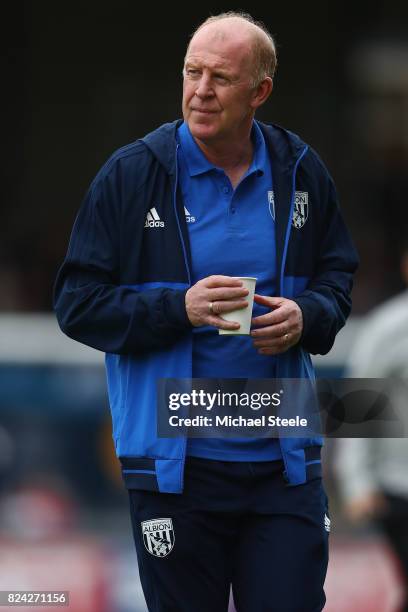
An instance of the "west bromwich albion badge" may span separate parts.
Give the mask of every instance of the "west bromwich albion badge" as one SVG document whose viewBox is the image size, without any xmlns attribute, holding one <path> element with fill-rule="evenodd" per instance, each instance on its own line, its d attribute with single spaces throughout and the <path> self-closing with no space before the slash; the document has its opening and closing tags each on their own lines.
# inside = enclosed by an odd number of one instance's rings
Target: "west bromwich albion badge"
<svg viewBox="0 0 408 612">
<path fill-rule="evenodd" d="M 302 228 L 305 224 L 307 220 L 308 216 L 308 192 L 295 191 L 294 211 L 293 209 L 292 225 L 297 229 Z"/>
<path fill-rule="evenodd" d="M 160 518 L 141 522 L 142 529 L 142 533 L 144 545 L 147 551 L 154 556 L 159 557 L 164 557 L 168 555 L 174 547 L 175 537 L 171 518 Z"/>
</svg>

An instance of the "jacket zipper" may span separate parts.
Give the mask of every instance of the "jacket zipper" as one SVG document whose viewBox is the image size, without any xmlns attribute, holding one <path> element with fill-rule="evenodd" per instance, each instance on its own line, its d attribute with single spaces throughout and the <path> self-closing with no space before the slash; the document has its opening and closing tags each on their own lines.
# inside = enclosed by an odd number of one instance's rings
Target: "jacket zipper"
<svg viewBox="0 0 408 612">
<path fill-rule="evenodd" d="M 292 179 L 292 185 L 291 204 L 287 226 L 286 231 L 284 247 L 282 258 L 280 274 L 280 293 L 279 295 L 283 297 L 283 285 L 284 271 L 286 260 L 288 246 L 290 234 L 293 215 L 294 207 L 295 196 L 296 176 L 297 169 L 300 162 L 308 150 L 308 146 L 306 145 L 297 159 L 293 170 Z"/>
<path fill-rule="evenodd" d="M 177 223 L 180 237 L 182 245 L 184 258 L 188 279 L 188 283 L 191 288 L 191 276 L 190 269 L 188 263 L 187 254 L 182 232 L 181 229 L 180 222 L 177 209 L 177 196 L 178 174 L 178 150 L 180 145 L 177 142 L 176 149 L 176 160 L 175 181 L 173 195 L 173 204 Z"/>
<path fill-rule="evenodd" d="M 296 173 L 300 162 L 303 158 L 308 150 L 308 146 L 306 145 L 297 159 L 295 163 L 292 175 L 292 184 L 291 203 L 286 230 L 285 240 L 280 273 L 280 296 L 284 298 L 283 283 L 285 266 L 290 235 L 294 208 L 296 183 Z M 285 468 L 283 475 L 286 481 L 289 483 L 288 472 L 288 467 L 286 454 L 281 444 L 281 439 L 279 436 L 279 443 Z"/>
<path fill-rule="evenodd" d="M 176 145 L 176 157 L 175 179 L 173 195 L 173 202 L 174 210 L 178 228 L 183 251 L 184 258 L 188 279 L 188 283 L 191 288 L 191 274 L 188 261 L 186 247 L 184 241 L 177 209 L 177 197 L 178 175 L 178 158 L 179 142 Z M 182 439 L 182 454 L 183 468 L 180 472 L 180 488 L 183 489 L 184 481 L 184 468 L 186 456 L 187 436 Z M 192 355 L 190 352 L 190 357 L 191 361 L 190 365 L 191 375 L 192 373 Z"/>
</svg>

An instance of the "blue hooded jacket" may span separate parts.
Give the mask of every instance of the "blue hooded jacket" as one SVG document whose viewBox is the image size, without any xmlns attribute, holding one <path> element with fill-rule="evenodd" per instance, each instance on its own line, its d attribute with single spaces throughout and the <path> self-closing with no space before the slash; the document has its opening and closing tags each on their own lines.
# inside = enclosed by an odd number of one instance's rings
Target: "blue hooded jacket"
<svg viewBox="0 0 408 612">
<path fill-rule="evenodd" d="M 191 285 L 189 239 L 181 192 L 178 184 L 176 131 L 180 120 L 162 126 L 142 139 L 116 151 L 101 169 L 92 183 L 75 222 L 66 258 L 58 274 L 54 290 L 54 305 L 61 329 L 72 338 L 106 353 L 106 366 L 115 448 L 121 463 L 126 487 L 174 493 L 182 493 L 186 438 L 157 438 L 156 384 L 157 378 L 192 378 L 192 328 L 185 310 L 185 293 Z M 314 378 L 310 354 L 324 354 L 329 351 L 351 308 L 352 276 L 357 267 L 357 256 L 339 209 L 334 184 L 319 156 L 294 134 L 280 127 L 258 123 L 264 135 L 273 164 L 278 295 L 294 299 L 302 310 L 304 327 L 300 343 L 278 356 L 277 374 L 278 378 Z M 302 484 L 311 476 L 308 467 L 317 464 L 322 438 L 282 438 L 280 442 L 287 480 L 290 485 Z M 307 221 L 298 229 L 293 223 L 296 191 L 308 193 Z M 147 214 L 153 207 L 159 219 L 158 227 L 145 227 Z"/>
</svg>

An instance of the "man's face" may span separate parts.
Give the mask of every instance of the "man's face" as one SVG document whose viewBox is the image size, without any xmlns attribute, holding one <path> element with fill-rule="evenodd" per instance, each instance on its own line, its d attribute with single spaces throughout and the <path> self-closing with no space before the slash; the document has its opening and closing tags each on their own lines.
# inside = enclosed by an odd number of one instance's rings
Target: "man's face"
<svg viewBox="0 0 408 612">
<path fill-rule="evenodd" d="M 252 52 L 250 38 L 247 33 L 241 31 L 231 34 L 231 27 L 223 36 L 219 36 L 213 24 L 208 24 L 193 37 L 187 53 L 184 68 L 183 99 L 183 115 L 193 136 L 206 144 L 212 144 L 235 141 L 247 132 L 251 125 L 255 109 L 251 103 L 255 95 L 255 91 L 251 83 Z"/>
</svg>

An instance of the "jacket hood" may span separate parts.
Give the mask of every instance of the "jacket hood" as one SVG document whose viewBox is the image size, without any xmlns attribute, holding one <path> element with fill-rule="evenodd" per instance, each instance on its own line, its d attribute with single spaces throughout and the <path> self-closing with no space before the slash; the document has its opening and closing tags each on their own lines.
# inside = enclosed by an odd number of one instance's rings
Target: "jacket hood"
<svg viewBox="0 0 408 612">
<path fill-rule="evenodd" d="M 271 154 L 273 163 L 278 163 L 282 169 L 289 169 L 295 162 L 301 151 L 306 145 L 297 135 L 275 124 L 270 125 L 257 121 L 257 123 L 262 131 L 268 145 L 269 150 Z M 169 174 L 175 174 L 176 167 L 175 142 L 177 128 L 182 124 L 182 118 L 173 122 L 164 124 L 148 134 L 141 140 L 147 146 Z"/>
<path fill-rule="evenodd" d="M 163 124 L 158 128 L 151 132 L 141 139 L 144 144 L 150 149 L 153 154 L 163 166 L 169 174 L 175 174 L 176 162 L 176 157 L 175 153 L 176 149 L 175 145 L 176 139 L 176 131 L 178 127 L 182 122 L 181 118 L 173 122 Z"/>
</svg>

